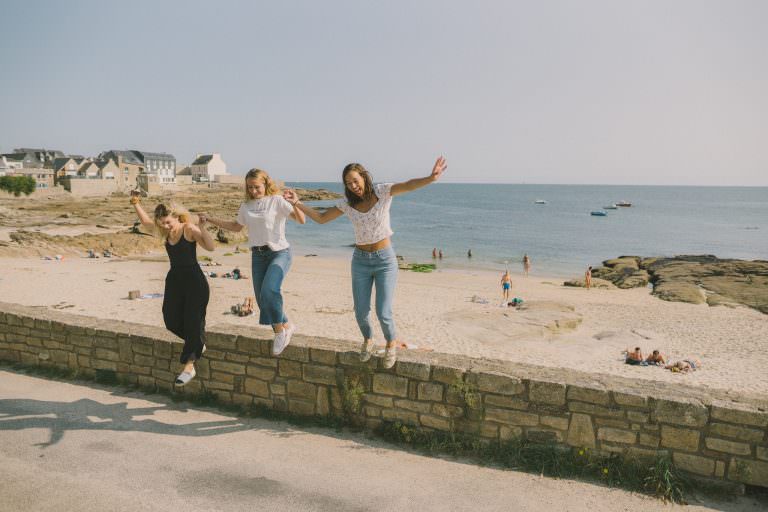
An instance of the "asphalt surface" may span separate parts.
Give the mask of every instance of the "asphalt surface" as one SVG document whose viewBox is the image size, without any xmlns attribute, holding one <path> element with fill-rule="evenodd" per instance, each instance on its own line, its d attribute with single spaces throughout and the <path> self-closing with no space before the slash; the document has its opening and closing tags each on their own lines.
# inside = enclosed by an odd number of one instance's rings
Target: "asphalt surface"
<svg viewBox="0 0 768 512">
<path fill-rule="evenodd" d="M 255 511 L 548 511 L 626 511 L 717 510 L 733 512 L 766 510 L 766 503 L 748 497 L 725 503 L 682 507 L 666 505 L 658 500 L 588 483 L 553 479 L 512 471 L 482 467 L 462 461 L 424 456 L 397 448 L 359 434 L 316 428 L 299 428 L 280 422 L 238 417 L 220 411 L 174 403 L 166 397 L 132 392 L 124 389 L 46 379 L 0 368 L 0 511 Z"/>
</svg>

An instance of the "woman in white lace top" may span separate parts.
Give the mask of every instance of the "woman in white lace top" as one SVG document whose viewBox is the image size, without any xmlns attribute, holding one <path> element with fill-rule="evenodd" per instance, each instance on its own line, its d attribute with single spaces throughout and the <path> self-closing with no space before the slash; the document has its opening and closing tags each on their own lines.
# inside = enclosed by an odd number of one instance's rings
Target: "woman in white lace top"
<svg viewBox="0 0 768 512">
<path fill-rule="evenodd" d="M 324 212 L 302 204 L 294 190 L 284 191 L 284 198 L 316 222 L 323 224 L 346 214 L 354 226 L 355 240 L 355 249 L 352 260 L 352 283 L 355 314 L 363 339 L 360 356 L 362 362 L 369 361 L 374 349 L 370 319 L 371 294 L 375 282 L 376 294 L 376 311 L 386 342 L 383 364 L 384 368 L 391 368 L 396 360 L 397 336 L 392 315 L 392 304 L 397 277 L 398 267 L 395 252 L 391 244 L 390 207 L 394 196 L 415 190 L 435 182 L 447 167 L 445 158 L 438 157 L 429 176 L 395 184 L 387 183 L 374 185 L 371 176 L 363 166 L 357 163 L 347 164 L 342 174 L 346 198 Z"/>
</svg>

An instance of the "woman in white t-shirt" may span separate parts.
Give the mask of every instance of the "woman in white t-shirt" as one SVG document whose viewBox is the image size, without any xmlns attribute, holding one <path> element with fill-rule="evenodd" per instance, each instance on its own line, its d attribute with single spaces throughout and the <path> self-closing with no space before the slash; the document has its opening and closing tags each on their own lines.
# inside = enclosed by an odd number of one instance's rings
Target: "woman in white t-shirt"
<svg viewBox="0 0 768 512">
<path fill-rule="evenodd" d="M 355 245 L 351 267 L 355 316 L 364 339 L 360 353 L 361 361 L 367 362 L 373 353 L 374 345 L 370 320 L 370 306 L 372 290 L 375 282 L 376 292 L 376 311 L 386 342 L 386 347 L 383 364 L 384 368 L 391 368 L 396 360 L 397 337 L 392 314 L 392 305 L 398 270 L 396 255 L 389 239 L 393 232 L 390 226 L 390 208 L 392 197 L 421 188 L 436 181 L 447 167 L 444 157 L 438 157 L 429 176 L 395 184 L 389 183 L 373 185 L 371 176 L 361 164 L 353 163 L 346 166 L 342 174 L 346 199 L 340 201 L 334 206 L 322 212 L 302 204 L 294 191 L 286 190 L 283 195 L 295 208 L 305 213 L 316 222 L 322 224 L 347 214 L 354 227 Z"/>
<path fill-rule="evenodd" d="M 259 309 L 259 324 L 264 325 L 271 325 L 275 333 L 272 351 L 273 355 L 279 355 L 290 342 L 291 337 L 296 328 L 294 324 L 289 324 L 284 312 L 281 285 L 291 265 L 292 255 L 285 234 L 286 219 L 290 218 L 302 224 L 306 222 L 304 214 L 280 195 L 280 191 L 267 173 L 258 169 L 252 169 L 246 174 L 245 181 L 246 201 L 240 205 L 236 220 L 232 221 L 221 220 L 201 215 L 201 218 L 221 228 L 232 231 L 240 231 L 244 227 L 248 227 L 248 240 L 252 255 L 252 275 L 254 291 Z"/>
</svg>

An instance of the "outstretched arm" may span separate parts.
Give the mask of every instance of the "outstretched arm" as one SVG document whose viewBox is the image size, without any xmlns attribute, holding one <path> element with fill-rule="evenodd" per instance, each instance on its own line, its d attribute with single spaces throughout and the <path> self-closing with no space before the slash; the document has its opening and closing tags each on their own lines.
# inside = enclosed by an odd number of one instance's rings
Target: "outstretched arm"
<svg viewBox="0 0 768 512">
<path fill-rule="evenodd" d="M 299 201 L 298 194 L 293 190 L 286 190 L 283 194 L 283 198 L 287 200 L 293 207 L 293 212 L 288 216 L 292 219 L 296 221 L 300 224 L 306 224 L 306 219 L 305 214 L 302 210 L 298 208 L 297 204 Z"/>
<path fill-rule="evenodd" d="M 405 182 L 394 184 L 391 189 L 390 194 L 393 196 L 413 191 L 437 181 L 447 167 L 446 159 L 440 155 L 436 161 L 430 175 L 426 177 L 412 179 Z"/>
<path fill-rule="evenodd" d="M 284 190 L 283 197 L 294 206 L 294 211 L 297 213 L 305 214 L 318 224 L 323 224 L 331 221 L 341 216 L 344 213 L 335 206 L 323 211 L 307 206 L 299 200 L 298 195 L 294 190 Z"/>
<path fill-rule="evenodd" d="M 131 206 L 132 204 L 136 212 L 142 225 L 148 228 L 153 228 L 155 225 L 153 221 L 145 211 L 140 204 L 140 195 L 132 193 L 130 199 Z"/>
<path fill-rule="evenodd" d="M 217 219 L 209 216 L 205 213 L 198 214 L 199 220 L 199 224 L 201 227 L 204 223 L 208 222 L 218 227 L 229 231 L 238 232 L 242 230 L 244 226 L 235 221 L 230 221 L 221 219 Z"/>
</svg>

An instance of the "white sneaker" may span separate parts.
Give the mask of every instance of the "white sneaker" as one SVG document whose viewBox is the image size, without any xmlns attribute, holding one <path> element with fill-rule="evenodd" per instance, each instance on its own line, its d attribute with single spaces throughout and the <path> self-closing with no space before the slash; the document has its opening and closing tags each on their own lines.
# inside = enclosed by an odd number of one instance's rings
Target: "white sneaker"
<svg viewBox="0 0 768 512">
<path fill-rule="evenodd" d="M 289 339 L 288 334 L 288 329 L 284 329 L 278 333 L 276 333 L 273 342 L 272 351 L 272 355 L 276 356 L 282 353 L 284 349 L 288 346 Z"/>
<path fill-rule="evenodd" d="M 285 346 L 288 346 L 290 344 L 292 336 L 295 332 L 297 328 L 295 324 L 289 324 L 284 328 L 284 332 L 286 332 L 286 337 Z"/>
<path fill-rule="evenodd" d="M 196 374 L 196 370 L 193 366 L 191 372 L 184 371 L 176 378 L 175 383 L 178 386 L 184 386 L 194 378 Z"/>
<path fill-rule="evenodd" d="M 388 369 L 393 367 L 396 361 L 397 357 L 397 348 L 395 344 L 390 345 L 392 346 L 387 346 L 384 353 L 383 364 L 382 363 L 383 368 Z"/>
<path fill-rule="evenodd" d="M 360 352 L 360 361 L 364 363 L 370 360 L 375 350 L 375 344 L 373 339 L 366 341 L 364 339 Z"/>
</svg>

